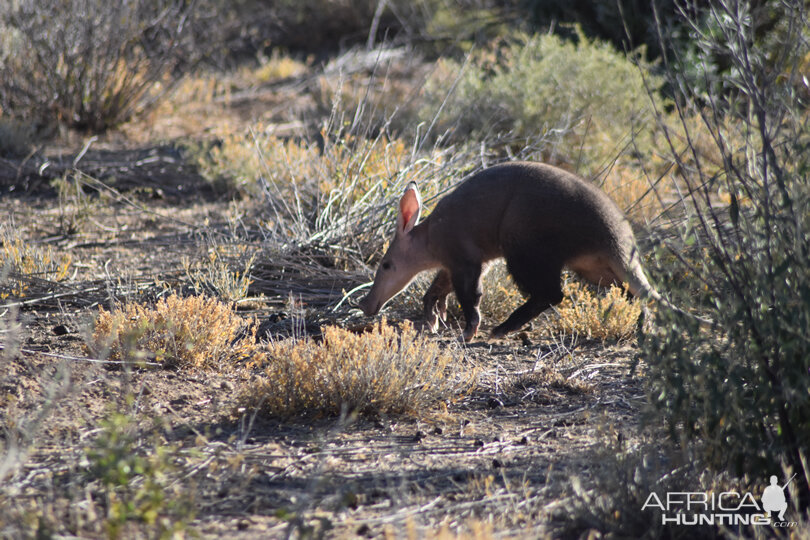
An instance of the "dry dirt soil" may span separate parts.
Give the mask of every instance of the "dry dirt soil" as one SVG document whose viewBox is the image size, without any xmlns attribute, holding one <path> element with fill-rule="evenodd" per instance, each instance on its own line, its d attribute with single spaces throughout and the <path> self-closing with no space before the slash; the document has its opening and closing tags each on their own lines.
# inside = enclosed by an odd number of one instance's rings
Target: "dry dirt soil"
<svg viewBox="0 0 810 540">
<path fill-rule="evenodd" d="M 530 333 L 492 342 L 482 338 L 463 347 L 464 367 L 478 371 L 478 382 L 466 396 L 422 417 L 268 420 L 234 408 L 234 398 L 242 382 L 234 373 L 209 370 L 124 369 L 92 360 L 83 346 L 97 307 L 125 300 L 148 301 L 187 284 L 181 259 L 204 257 L 213 235 L 227 235 L 237 221 L 250 231 L 251 201 L 234 202 L 215 192 L 185 161 L 182 151 L 171 145 L 133 148 L 131 144 L 113 140 L 94 144 L 77 162 L 84 141 L 46 149 L 30 160 L 0 160 L 0 217 L 27 240 L 72 254 L 74 267 L 69 278 L 39 295 L 35 283 L 26 298 L 3 300 L 0 366 L 0 438 L 10 484 L 0 505 L 7 511 L 6 533 L 22 523 L 59 534 L 104 537 L 92 512 L 99 503 L 82 484 L 86 450 L 100 433 L 100 421 L 115 409 L 136 418 L 136 433 L 146 442 L 157 432 L 164 443 L 180 449 L 173 489 L 181 486 L 196 515 L 189 527 L 205 538 L 262 538 L 324 533 L 329 537 L 424 537 L 442 530 L 488 536 L 488 529 L 518 538 L 561 534 L 577 481 L 587 489 L 603 468 L 610 467 L 612 449 L 636 441 L 643 398 L 643 365 L 634 369 L 634 343 L 605 343 L 567 336 L 545 341 Z M 283 315 L 290 290 L 304 300 L 308 332 L 331 317 L 323 314 L 363 277 L 337 273 L 312 282 L 294 277 L 265 284 L 262 301 L 243 310 L 264 323 L 265 338 L 290 332 Z M 86 173 L 81 196 L 61 197 L 50 181 L 76 168 Z M 449 347 L 459 347 L 456 328 L 445 328 L 436 338 Z M 363 324 L 363 317 L 343 314 L 331 316 L 337 324 Z M 413 313 L 387 313 L 390 320 L 417 316 Z"/>
</svg>

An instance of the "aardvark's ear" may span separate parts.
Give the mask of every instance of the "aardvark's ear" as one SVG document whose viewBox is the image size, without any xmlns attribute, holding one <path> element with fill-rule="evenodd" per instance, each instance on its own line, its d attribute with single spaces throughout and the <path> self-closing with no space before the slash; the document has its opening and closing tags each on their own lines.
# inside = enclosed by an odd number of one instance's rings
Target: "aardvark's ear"
<svg viewBox="0 0 810 540">
<path fill-rule="evenodd" d="M 397 234 L 407 234 L 417 224 L 421 210 L 421 199 L 415 182 L 410 182 L 399 202 L 399 212 L 397 220 Z"/>
</svg>

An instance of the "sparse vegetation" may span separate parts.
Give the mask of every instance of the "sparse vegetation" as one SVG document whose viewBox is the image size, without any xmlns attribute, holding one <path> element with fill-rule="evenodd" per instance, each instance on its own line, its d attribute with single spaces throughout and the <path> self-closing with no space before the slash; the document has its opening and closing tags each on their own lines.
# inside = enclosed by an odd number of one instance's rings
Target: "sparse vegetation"
<svg viewBox="0 0 810 540">
<path fill-rule="evenodd" d="M 455 178 L 456 172 L 448 164 L 447 151 L 439 149 L 415 153 L 411 145 L 399 139 L 390 139 L 384 135 L 369 139 L 352 135 L 333 125 L 336 114 L 321 132 L 319 141 L 308 142 L 281 138 L 272 134 L 272 128 L 258 125 L 241 134 L 228 131 L 219 144 L 207 150 L 197 150 L 195 155 L 206 178 L 226 185 L 230 191 L 264 199 L 270 208 L 271 216 L 266 223 L 267 234 L 278 247 L 295 252 L 311 250 L 320 252 L 336 266 L 372 261 L 380 256 L 395 214 L 394 202 L 408 181 L 418 181 L 427 199 L 446 188 Z M 453 159 L 464 162 L 470 155 L 462 153 Z"/>
<path fill-rule="evenodd" d="M 808 28 L 805 2 L 725 0 L 683 8 L 664 0 L 653 9 L 620 0 L 624 13 L 604 2 L 594 9 L 523 0 L 187 1 L 10 0 L 0 6 L 0 434 L 0 538 L 359 537 L 456 538 L 767 536 L 776 528 L 662 528 L 658 510 L 639 510 L 649 493 L 747 490 L 758 503 L 772 473 L 786 486 L 790 537 L 807 537 L 808 362 L 808 282 Z M 564 302 L 507 339 L 458 342 L 457 309 L 435 336 L 419 330 L 427 272 L 386 308 L 382 323 L 360 316 L 356 304 L 391 236 L 399 198 L 408 181 L 418 182 L 426 216 L 453 184 L 483 168 L 515 159 L 545 160 L 594 180 L 629 214 L 652 282 L 679 307 L 712 318 L 711 328 L 666 309 L 627 298 L 620 286 L 598 291 L 566 277 Z M 504 319 L 524 300 L 500 262 L 484 276 L 483 332 Z"/>
<path fill-rule="evenodd" d="M 70 254 L 57 252 L 49 246 L 41 247 L 22 238 L 18 231 L 13 231 L 10 225 L 0 224 L 0 300 L 4 300 L 10 297 L 19 298 L 25 297 L 31 286 L 41 292 L 43 284 L 47 287 L 48 282 L 57 282 L 66 279 L 71 268 L 72 258 Z"/>
<path fill-rule="evenodd" d="M 160 441 L 157 436 L 149 445 L 141 442 L 132 418 L 119 412 L 112 412 L 100 424 L 100 433 L 84 451 L 87 462 L 87 489 L 93 491 L 98 497 L 99 512 L 103 515 L 104 532 L 110 539 L 145 535 L 160 538 L 172 538 L 181 537 L 189 531 L 189 523 L 194 517 L 192 493 L 181 488 L 173 481 L 177 466 L 175 462 L 180 452 L 178 447 Z"/>
<path fill-rule="evenodd" d="M 20 0 L 6 3 L 0 9 L 0 26 L 4 34 L 0 47 L 0 107 L 49 127 L 60 123 L 94 131 L 103 130 L 129 119 L 133 113 L 146 106 L 162 93 L 179 61 L 178 53 L 190 7 L 182 2 L 155 3 L 143 0 L 109 3 L 96 0 L 45 1 Z"/>
<path fill-rule="evenodd" d="M 194 263 L 185 258 L 182 262 L 188 280 L 196 295 L 216 297 L 227 303 L 239 302 L 247 297 L 251 281 L 251 271 L 256 255 L 246 256 L 247 246 L 242 245 L 230 246 L 219 245 L 210 249 L 206 258 L 202 261 Z"/>
</svg>

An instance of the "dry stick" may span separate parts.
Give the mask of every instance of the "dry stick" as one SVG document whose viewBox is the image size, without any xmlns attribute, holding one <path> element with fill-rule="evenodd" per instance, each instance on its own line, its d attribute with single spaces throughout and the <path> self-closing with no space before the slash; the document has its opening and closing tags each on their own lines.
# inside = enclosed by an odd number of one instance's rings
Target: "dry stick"
<svg viewBox="0 0 810 540">
<path fill-rule="evenodd" d="M 12 307 L 18 307 L 32 305 L 45 302 L 51 300 L 82 295 L 93 292 L 98 292 L 104 290 L 107 284 L 107 280 L 96 286 L 82 288 L 60 293 L 54 293 L 18 302 L 0 305 L 0 309 L 6 309 Z M 135 286 L 135 291 L 147 289 L 153 282 L 153 278 L 143 278 L 145 282 Z M 100 283 L 100 280 L 95 281 Z"/>
<path fill-rule="evenodd" d="M 77 295 L 81 293 L 93 292 L 101 289 L 101 287 L 91 287 L 93 288 L 84 289 L 80 291 L 73 291 L 61 293 L 56 293 L 41 297 L 31 299 L 19 302 L 0 305 L 0 309 L 25 306 L 43 302 L 49 300 Z"/>
<path fill-rule="evenodd" d="M 202 228 L 198 225 L 192 224 L 171 216 L 167 216 L 150 209 L 143 205 L 137 203 L 117 190 L 95 178 L 80 170 L 76 169 L 75 171 L 82 179 L 86 179 L 86 184 L 100 191 L 104 190 L 114 195 L 120 201 L 138 210 L 158 217 L 164 220 L 181 224 L 193 230 L 199 230 Z"/>
<path fill-rule="evenodd" d="M 163 364 L 154 362 L 138 361 L 137 362 L 127 361 L 107 360 L 92 358 L 85 358 L 68 355 L 54 353 L 50 353 L 42 351 L 36 351 L 28 349 L 20 349 L 21 352 L 34 355 L 41 355 L 56 358 L 75 361 L 81 361 L 93 363 L 117 365 L 133 364 L 155 366 L 162 366 Z M 0 344 L 0 350 L 3 350 L 3 346 Z"/>
</svg>

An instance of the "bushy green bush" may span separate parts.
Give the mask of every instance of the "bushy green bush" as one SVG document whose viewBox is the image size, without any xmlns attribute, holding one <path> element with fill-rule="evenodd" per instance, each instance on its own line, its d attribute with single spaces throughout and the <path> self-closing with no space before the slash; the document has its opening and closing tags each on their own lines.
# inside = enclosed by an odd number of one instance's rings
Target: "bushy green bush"
<svg viewBox="0 0 810 540">
<path fill-rule="evenodd" d="M 178 447 L 158 440 L 144 441 L 138 435 L 132 417 L 118 412 L 114 412 L 101 422 L 97 437 L 85 450 L 85 458 L 88 465 L 86 490 L 88 497 L 93 493 L 95 502 L 104 513 L 102 520 L 108 538 L 141 537 L 168 538 L 182 538 L 186 532 L 191 532 L 188 525 L 194 519 L 194 507 L 190 496 L 176 480 L 176 463 L 181 453 Z"/>
<path fill-rule="evenodd" d="M 799 32 L 806 15 L 798 2 L 781 7 L 795 21 L 778 57 L 767 57 L 754 43 L 746 3 L 713 6 L 716 33 L 706 34 L 699 44 L 705 54 L 724 53 L 734 65 L 722 82 L 724 95 L 710 95 L 711 108 L 701 111 L 705 129 L 711 133 L 724 164 L 719 173 L 707 174 L 712 168 L 692 146 L 671 138 L 671 152 L 689 189 L 683 201 L 691 214 L 691 228 L 685 238 L 685 246 L 697 246 L 706 259 L 691 262 L 677 245 L 666 269 L 671 275 L 689 275 L 716 326 L 712 332 L 700 331 L 695 323 L 659 309 L 656 329 L 639 342 L 649 369 L 649 397 L 677 441 L 698 443 L 709 463 L 721 469 L 767 478 L 783 465 L 799 475 L 801 492 L 806 493 L 810 470 L 806 456 L 810 443 L 810 279 L 807 265 L 810 258 L 810 136 L 806 111 L 792 88 L 798 76 L 795 67 L 810 51 L 810 45 Z M 672 83 L 687 93 L 689 83 L 679 74 L 672 74 Z"/>
<path fill-rule="evenodd" d="M 633 60 L 604 43 L 591 40 L 580 33 L 578 43 L 567 41 L 553 34 L 531 36 L 521 35 L 506 44 L 493 45 L 485 51 L 472 54 L 466 64 L 451 60 L 440 60 L 425 90 L 426 105 L 421 111 L 422 120 L 432 127 L 433 137 L 447 137 L 450 141 L 485 140 L 492 145 L 504 142 L 522 148 L 529 142 L 541 145 L 543 157 L 551 161 L 586 166 L 605 165 L 635 138 L 637 149 L 649 153 L 653 147 L 650 126 L 652 111 L 645 81 L 654 90 L 662 81 L 648 73 L 650 67 L 640 59 Z"/>
</svg>

